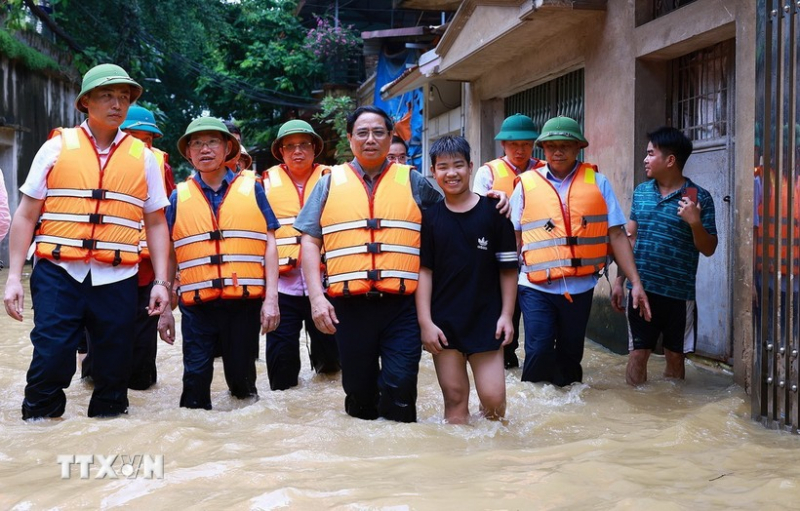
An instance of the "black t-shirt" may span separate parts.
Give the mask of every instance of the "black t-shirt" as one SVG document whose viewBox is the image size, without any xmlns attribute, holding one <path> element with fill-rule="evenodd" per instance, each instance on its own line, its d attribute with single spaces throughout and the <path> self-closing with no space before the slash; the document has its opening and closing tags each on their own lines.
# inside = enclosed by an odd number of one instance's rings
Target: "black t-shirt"
<svg viewBox="0 0 800 511">
<path fill-rule="evenodd" d="M 516 242 L 512 222 L 496 210 L 497 200 L 481 197 L 479 201 L 470 211 L 459 213 L 450 211 L 443 200 L 423 212 L 421 239 L 421 265 L 433 271 L 433 286 L 431 302 L 431 313 L 433 321 L 444 333 L 450 346 L 467 354 L 496 350 L 502 341 L 494 338 L 496 324 L 502 309 L 502 302 L 499 274 L 500 269 L 517 269 Z"/>
</svg>

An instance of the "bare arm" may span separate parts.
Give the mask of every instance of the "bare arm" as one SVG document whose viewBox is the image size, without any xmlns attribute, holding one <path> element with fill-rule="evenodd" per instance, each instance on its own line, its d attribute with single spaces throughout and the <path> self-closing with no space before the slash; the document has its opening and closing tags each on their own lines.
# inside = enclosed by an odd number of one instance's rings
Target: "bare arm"
<svg viewBox="0 0 800 511">
<path fill-rule="evenodd" d="M 11 224 L 9 244 L 9 272 L 6 285 L 4 299 L 7 315 L 18 321 L 23 321 L 24 299 L 24 292 L 21 282 L 22 269 L 26 259 L 26 255 L 31 242 L 36 224 L 41 213 L 44 201 L 35 199 L 23 194 L 21 202 L 14 216 Z"/>
<path fill-rule="evenodd" d="M 500 272 L 500 281 L 502 301 L 502 307 L 501 316 L 498 321 L 496 332 L 496 338 L 503 338 L 503 347 L 511 342 L 513 338 L 515 325 L 512 320 L 516 302 L 517 292 L 517 283 L 518 271 L 515 269 L 502 269 Z"/>
<path fill-rule="evenodd" d="M 432 280 L 432 269 L 425 267 L 420 267 L 419 274 L 419 278 L 415 295 L 415 301 L 417 310 L 418 320 L 420 326 L 423 348 L 433 354 L 439 354 L 448 343 L 444 334 L 435 324 L 432 319 L 431 314 Z"/>
<path fill-rule="evenodd" d="M 614 251 L 615 258 L 618 265 L 630 281 L 632 285 L 633 307 L 639 309 L 645 320 L 649 321 L 651 316 L 649 302 L 642 286 L 638 272 L 635 265 L 631 245 L 625 232 L 621 226 L 609 228 L 610 243 Z"/>
<path fill-rule="evenodd" d="M 301 261 L 302 271 L 307 284 L 313 319 L 316 326 L 322 333 L 333 334 L 336 330 L 335 326 L 338 322 L 333 305 L 328 300 L 325 295 L 320 273 L 322 240 L 303 233 L 301 240 Z"/>
<path fill-rule="evenodd" d="M 151 259 L 156 279 L 169 282 L 171 280 L 168 275 L 169 255 L 171 244 L 169 230 L 163 208 L 149 213 L 144 213 L 147 241 Z M 152 287 L 148 309 L 150 316 L 159 315 L 170 306 L 170 290 L 160 284 Z"/>
<path fill-rule="evenodd" d="M 267 245 L 265 255 L 265 281 L 266 286 L 265 291 L 265 298 L 261 312 L 261 317 L 262 333 L 270 332 L 274 330 L 279 326 L 280 320 L 280 313 L 278 303 L 278 281 L 279 275 L 278 254 L 274 230 L 267 231 Z"/>
<path fill-rule="evenodd" d="M 613 285 L 612 288 L 611 300 L 612 306 L 617 312 L 623 312 L 625 308 L 624 298 L 624 291 L 623 287 L 626 276 L 621 267 L 618 266 L 617 276 Z M 632 249 L 635 245 L 636 237 L 638 230 L 638 223 L 632 220 L 629 220 L 626 227 L 627 233 L 627 237 L 630 243 Z"/>
<path fill-rule="evenodd" d="M 678 214 L 684 221 L 688 223 L 692 231 L 693 239 L 694 244 L 698 251 L 707 257 L 709 257 L 714 254 L 718 243 L 718 239 L 716 235 L 709 234 L 703 226 L 700 215 L 701 211 L 699 204 L 693 202 L 687 197 L 683 197 L 679 203 Z"/>
</svg>

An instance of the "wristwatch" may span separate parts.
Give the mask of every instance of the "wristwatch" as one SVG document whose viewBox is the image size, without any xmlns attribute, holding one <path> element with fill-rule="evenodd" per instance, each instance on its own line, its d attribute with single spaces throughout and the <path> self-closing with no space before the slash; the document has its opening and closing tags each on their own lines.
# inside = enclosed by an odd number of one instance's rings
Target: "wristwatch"
<svg viewBox="0 0 800 511">
<path fill-rule="evenodd" d="M 156 279 L 153 281 L 153 285 L 159 285 L 163 286 L 169 290 L 170 288 L 171 290 L 171 285 L 168 281 Z"/>
</svg>

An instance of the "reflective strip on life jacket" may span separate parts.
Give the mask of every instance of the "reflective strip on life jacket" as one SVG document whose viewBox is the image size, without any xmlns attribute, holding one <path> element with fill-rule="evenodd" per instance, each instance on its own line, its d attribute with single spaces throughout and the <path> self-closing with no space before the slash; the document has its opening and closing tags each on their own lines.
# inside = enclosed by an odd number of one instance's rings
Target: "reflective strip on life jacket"
<svg viewBox="0 0 800 511">
<path fill-rule="evenodd" d="M 397 294 L 412 294 L 416 289 L 418 280 L 421 213 L 411 190 L 410 167 L 393 163 L 388 166 L 376 180 L 371 195 L 367 190 L 366 184 L 357 172 L 347 164 L 332 169 L 328 196 L 320 220 L 325 252 L 327 292 L 331 296 L 360 295 L 375 291 Z"/>
</svg>

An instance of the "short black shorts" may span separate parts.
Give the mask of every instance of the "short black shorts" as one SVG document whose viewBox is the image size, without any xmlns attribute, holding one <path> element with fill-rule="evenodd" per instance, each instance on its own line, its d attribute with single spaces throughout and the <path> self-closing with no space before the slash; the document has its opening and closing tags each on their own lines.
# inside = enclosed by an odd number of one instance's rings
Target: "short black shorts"
<svg viewBox="0 0 800 511">
<path fill-rule="evenodd" d="M 638 309 L 633 309 L 631 294 L 629 293 L 627 309 L 628 327 L 629 351 L 637 349 L 655 349 L 659 336 L 663 335 L 663 348 L 678 353 L 691 353 L 695 351 L 697 335 L 697 315 L 696 302 L 691 300 L 679 300 L 651 293 L 647 293 L 652 316 L 652 321 L 648 322 L 641 317 Z"/>
</svg>

